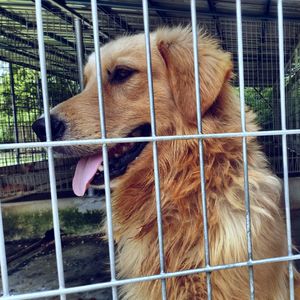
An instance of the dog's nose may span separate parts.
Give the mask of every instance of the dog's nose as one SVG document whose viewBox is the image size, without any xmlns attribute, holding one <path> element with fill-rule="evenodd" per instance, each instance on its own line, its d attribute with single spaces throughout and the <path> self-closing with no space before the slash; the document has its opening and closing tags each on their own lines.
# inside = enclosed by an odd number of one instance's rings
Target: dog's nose
<svg viewBox="0 0 300 300">
<path fill-rule="evenodd" d="M 50 120 L 52 136 L 52 140 L 57 140 L 62 137 L 65 131 L 66 127 L 65 128 L 65 123 L 54 116 L 50 116 Z M 32 124 L 32 128 L 33 130 L 41 141 L 46 141 L 46 130 L 45 119 L 43 118 L 39 118 Z"/>
</svg>

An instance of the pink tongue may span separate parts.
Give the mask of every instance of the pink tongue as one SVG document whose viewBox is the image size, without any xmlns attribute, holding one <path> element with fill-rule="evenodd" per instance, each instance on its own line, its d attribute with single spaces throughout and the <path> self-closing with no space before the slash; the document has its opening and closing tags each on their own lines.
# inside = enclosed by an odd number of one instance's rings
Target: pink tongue
<svg viewBox="0 0 300 300">
<path fill-rule="evenodd" d="M 75 174 L 73 178 L 72 186 L 73 188 L 74 193 L 78 196 L 83 196 L 95 174 L 96 174 L 97 170 L 101 164 L 103 159 L 101 154 L 96 154 L 91 156 L 80 159 L 76 167 Z"/>
</svg>

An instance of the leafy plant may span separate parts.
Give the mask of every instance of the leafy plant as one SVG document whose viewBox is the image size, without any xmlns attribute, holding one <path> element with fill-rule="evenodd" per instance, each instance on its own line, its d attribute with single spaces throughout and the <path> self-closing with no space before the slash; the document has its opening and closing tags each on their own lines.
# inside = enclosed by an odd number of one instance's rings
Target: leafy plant
<svg viewBox="0 0 300 300">
<path fill-rule="evenodd" d="M 16 65 L 13 65 L 14 91 L 16 114 L 18 133 L 18 138 L 20 142 L 30 142 L 35 140 L 35 136 L 31 129 L 31 125 L 43 112 L 43 104 L 41 82 L 39 72 L 35 70 Z M 14 118 L 11 89 L 11 83 L 8 64 L 0 61 L 0 143 L 11 143 L 16 142 L 15 137 Z M 53 75 L 48 75 L 48 81 L 49 101 L 51 106 L 54 106 L 61 101 L 66 99 L 77 93 L 79 87 L 77 82 Z M 12 156 L 16 155 L 12 151 Z"/>
</svg>

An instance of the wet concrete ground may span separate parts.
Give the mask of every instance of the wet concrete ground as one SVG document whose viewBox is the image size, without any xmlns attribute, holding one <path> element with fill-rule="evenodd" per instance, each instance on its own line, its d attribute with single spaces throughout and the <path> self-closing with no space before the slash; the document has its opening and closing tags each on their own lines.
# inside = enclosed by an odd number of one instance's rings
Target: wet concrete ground
<svg viewBox="0 0 300 300">
<path fill-rule="evenodd" d="M 10 242 L 6 246 L 8 264 L 9 284 L 11 294 L 17 294 L 49 290 L 58 288 L 58 283 L 56 267 L 55 247 L 51 236 L 52 232 L 50 232 L 50 237 L 39 240 L 29 240 Z M 107 245 L 101 239 L 99 235 L 92 235 L 77 237 L 62 237 L 64 274 L 66 287 L 72 287 L 91 284 L 108 281 L 110 280 L 109 268 L 108 251 Z M 67 295 L 68 300 L 111 300 L 111 289 L 103 289 L 84 293 Z M 45 299 L 60 299 L 57 297 L 44 298 Z"/>
</svg>

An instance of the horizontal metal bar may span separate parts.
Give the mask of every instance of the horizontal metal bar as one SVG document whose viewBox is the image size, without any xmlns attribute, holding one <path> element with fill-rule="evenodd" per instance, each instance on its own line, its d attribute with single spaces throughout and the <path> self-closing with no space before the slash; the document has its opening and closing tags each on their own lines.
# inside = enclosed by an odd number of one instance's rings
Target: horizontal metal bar
<svg viewBox="0 0 300 300">
<path fill-rule="evenodd" d="M 73 287 L 40 292 L 9 296 L 5 296 L 0 298 L 2 300 L 18 300 L 35 299 L 39 299 L 42 297 L 49 297 L 64 294 L 81 293 L 105 288 L 109 288 L 115 286 L 120 286 L 128 284 L 157 280 L 176 277 L 181 276 L 187 276 L 199 273 L 220 271 L 221 270 L 226 270 L 236 268 L 253 266 L 265 264 L 270 263 L 286 262 L 300 259 L 300 254 L 290 256 L 285 256 L 256 260 L 240 262 L 236 263 L 213 266 L 201 268 L 180 271 L 154 275 L 133 278 L 113 281 L 82 286 Z"/>
<path fill-rule="evenodd" d="M 229 138 L 250 137 L 273 136 L 287 135 L 291 135 L 300 134 L 300 129 L 292 129 L 290 130 L 257 131 L 249 132 L 215 133 L 207 134 L 203 134 L 181 135 L 172 136 L 138 137 L 112 138 L 95 139 L 77 140 L 58 141 L 44 142 L 13 143 L 0 144 L 0 150 L 7 150 L 21 148 L 48 147 L 74 146 L 77 145 L 87 145 L 110 144 L 122 143 L 141 142 L 166 141 L 175 140 L 203 139 L 214 138 Z"/>
</svg>

